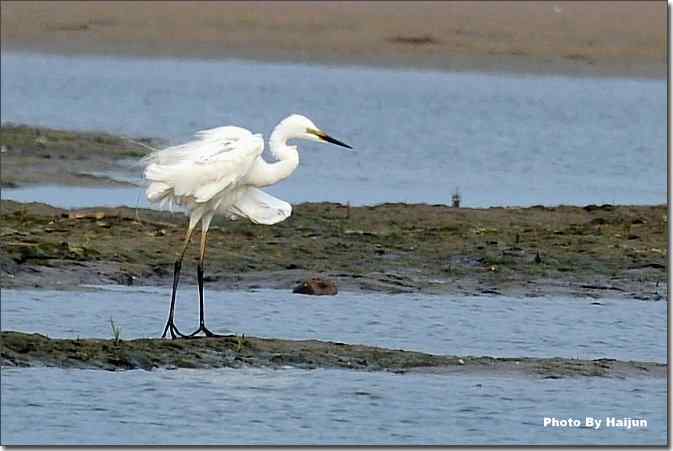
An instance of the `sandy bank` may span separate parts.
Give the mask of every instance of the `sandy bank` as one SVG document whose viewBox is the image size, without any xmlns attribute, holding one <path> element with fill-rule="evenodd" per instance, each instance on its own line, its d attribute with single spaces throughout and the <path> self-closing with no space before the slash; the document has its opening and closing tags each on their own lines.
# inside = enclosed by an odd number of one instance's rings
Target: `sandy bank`
<svg viewBox="0 0 673 451">
<path fill-rule="evenodd" d="M 666 77 L 666 2 L 279 2 L 6 2 L 2 4 L 2 49 L 77 54 L 131 55 L 145 57 L 240 58 L 317 63 L 356 64 L 458 70 L 503 71 L 621 76 Z"/>
</svg>

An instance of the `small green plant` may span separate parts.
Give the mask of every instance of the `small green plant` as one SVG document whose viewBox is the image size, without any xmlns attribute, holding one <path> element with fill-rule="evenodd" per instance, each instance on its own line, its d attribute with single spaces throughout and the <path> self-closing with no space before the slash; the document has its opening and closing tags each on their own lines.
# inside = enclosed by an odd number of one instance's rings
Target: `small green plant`
<svg viewBox="0 0 673 451">
<path fill-rule="evenodd" d="M 246 343 L 245 335 L 243 333 L 241 336 L 237 336 L 237 345 L 235 351 L 235 352 L 240 353 L 243 347 Z"/>
<path fill-rule="evenodd" d="M 114 321 L 110 317 L 110 322 L 112 330 L 114 344 L 117 345 L 121 340 L 120 335 L 121 337 L 121 328 L 117 325 L 116 325 Z"/>
</svg>

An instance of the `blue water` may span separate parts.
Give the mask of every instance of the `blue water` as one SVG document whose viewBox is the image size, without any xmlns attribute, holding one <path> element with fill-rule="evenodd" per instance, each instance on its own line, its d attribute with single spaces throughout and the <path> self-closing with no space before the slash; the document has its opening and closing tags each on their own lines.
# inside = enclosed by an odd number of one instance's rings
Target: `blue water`
<svg viewBox="0 0 673 451">
<path fill-rule="evenodd" d="M 657 378 L 576 378 L 552 380 L 529 377 L 374 373 L 339 370 L 253 369 L 175 370 L 113 372 L 48 368 L 2 369 L 2 441 L 4 445 L 19 444 L 322 444 L 666 444 L 666 380 Z M 642 418 L 648 421 L 647 429 L 555 429 L 542 427 L 544 416 L 563 418 L 603 417 L 607 416 Z"/>
<path fill-rule="evenodd" d="M 301 167 L 292 177 L 269 191 L 291 201 L 333 201 L 357 205 L 392 201 L 446 203 L 458 187 L 465 206 L 614 203 L 625 204 L 649 204 L 666 202 L 666 81 L 441 72 L 230 61 L 164 60 L 127 59 L 2 53 L 1 120 L 54 127 L 103 130 L 113 133 L 161 137 L 175 143 L 188 138 L 195 130 L 234 123 L 268 135 L 278 121 L 293 111 L 308 115 L 323 129 L 356 147 L 357 153 L 342 152 L 338 147 L 301 142 Z"/>
<path fill-rule="evenodd" d="M 330 340 L 441 354 L 585 358 L 610 358 L 667 362 L 667 302 L 600 299 L 598 306 L 593 299 L 553 298 L 464 297 L 425 295 L 401 295 L 340 293 L 336 296 L 318 297 L 293 294 L 287 290 L 223 291 L 209 290 L 206 285 L 206 318 L 209 327 L 215 331 L 277 338 Z M 110 318 L 122 329 L 122 338 L 157 337 L 163 329 L 169 305 L 169 288 L 111 287 L 90 292 L 2 289 L 1 329 L 43 333 L 51 337 L 111 337 Z M 198 321 L 198 306 L 195 287 L 185 287 L 178 292 L 176 324 L 186 332 L 196 328 Z"/>
</svg>

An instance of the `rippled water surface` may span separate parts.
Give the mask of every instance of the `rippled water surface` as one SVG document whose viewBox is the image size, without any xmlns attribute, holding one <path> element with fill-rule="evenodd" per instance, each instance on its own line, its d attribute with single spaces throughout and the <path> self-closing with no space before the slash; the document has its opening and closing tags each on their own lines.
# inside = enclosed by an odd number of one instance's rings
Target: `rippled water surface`
<svg viewBox="0 0 673 451">
<path fill-rule="evenodd" d="M 276 338 L 332 340 L 441 354 L 591 358 L 610 358 L 666 362 L 666 302 L 561 298 L 451 297 L 424 295 L 400 295 L 340 293 L 332 298 L 297 295 L 284 290 L 220 291 L 206 290 L 206 317 L 209 327 L 217 331 Z M 2 329 L 41 332 L 53 337 L 111 337 L 110 318 L 122 328 L 122 338 L 158 336 L 163 329 L 169 305 L 169 288 L 109 288 L 97 291 L 78 293 L 41 290 L 29 291 L 4 289 L 2 293 Z M 195 288 L 186 287 L 178 293 L 177 314 L 178 326 L 186 332 L 198 325 L 198 306 Z"/>
<path fill-rule="evenodd" d="M 268 135 L 278 121 L 292 111 L 306 114 L 325 130 L 357 147 L 358 153 L 342 152 L 339 148 L 302 142 L 302 164 L 296 174 L 270 191 L 290 201 L 333 201 L 356 204 L 390 201 L 447 203 L 458 186 L 465 206 L 614 203 L 625 204 L 649 204 L 666 202 L 666 81 L 461 73 L 225 61 L 154 60 L 50 56 L 2 53 L 1 120 L 75 129 L 94 129 L 131 135 L 150 135 L 176 142 L 188 138 L 195 130 L 234 123 Z"/>
<path fill-rule="evenodd" d="M 664 444 L 666 439 L 666 381 L 652 378 L 606 379 L 602 378 L 540 379 L 526 377 L 446 376 L 419 374 L 370 373 L 340 370 L 268 370 L 262 369 L 174 370 L 113 372 L 46 368 L 2 369 L 2 440 L 3 444 L 352 444 Z M 648 429 L 551 429 L 542 427 L 544 416 L 584 418 L 609 416 L 646 418 Z"/>
</svg>

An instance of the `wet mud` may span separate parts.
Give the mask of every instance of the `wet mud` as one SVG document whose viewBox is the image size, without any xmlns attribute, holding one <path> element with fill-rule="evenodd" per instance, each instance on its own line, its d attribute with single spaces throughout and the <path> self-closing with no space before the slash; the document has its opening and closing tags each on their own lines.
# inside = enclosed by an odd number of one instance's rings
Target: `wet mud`
<svg viewBox="0 0 673 451">
<path fill-rule="evenodd" d="M 301 341 L 237 336 L 169 340 L 163 339 L 108 340 L 98 339 L 51 339 L 42 335 L 5 331 L 0 333 L 0 365 L 7 367 L 35 367 L 44 366 L 70 368 L 117 370 L 168 368 L 186 368 L 257 367 L 276 368 L 293 367 L 306 369 L 333 368 L 373 371 L 451 373 L 486 373 L 498 375 L 524 375 L 545 378 L 556 378 L 581 376 L 620 377 L 634 376 L 667 377 L 665 364 L 649 362 L 620 361 L 609 359 L 585 360 L 557 358 L 498 358 L 482 356 L 441 356 L 409 351 L 314 340 Z"/>
</svg>

